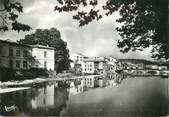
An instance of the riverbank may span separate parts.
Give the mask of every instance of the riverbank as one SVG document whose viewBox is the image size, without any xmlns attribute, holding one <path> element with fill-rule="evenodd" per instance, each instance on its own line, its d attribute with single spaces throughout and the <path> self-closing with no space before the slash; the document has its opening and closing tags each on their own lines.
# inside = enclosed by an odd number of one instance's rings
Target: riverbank
<svg viewBox="0 0 169 117">
<path fill-rule="evenodd" d="M 0 88 L 0 94 L 5 93 L 13 92 L 16 91 L 29 89 L 31 87 L 21 87 L 17 88 L 6 88 L 4 89 Z"/>
<path fill-rule="evenodd" d="M 63 81 L 77 79 L 81 79 L 85 77 L 90 77 L 88 76 L 92 77 L 90 76 L 95 77 L 100 76 L 102 75 L 88 75 L 84 76 L 73 76 L 63 77 L 47 78 L 42 77 L 44 78 L 38 78 L 26 80 L 15 80 L 4 82 L 0 82 L 0 93 L 10 92 L 13 91 L 17 91 L 18 89 L 19 87 L 21 91 L 21 87 L 22 88 L 30 87 L 39 84 L 47 82 L 56 81 Z"/>
</svg>

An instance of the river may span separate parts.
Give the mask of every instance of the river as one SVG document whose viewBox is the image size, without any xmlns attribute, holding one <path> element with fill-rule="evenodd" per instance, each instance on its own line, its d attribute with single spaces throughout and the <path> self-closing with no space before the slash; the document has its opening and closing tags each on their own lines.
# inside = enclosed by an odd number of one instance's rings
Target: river
<svg viewBox="0 0 169 117">
<path fill-rule="evenodd" d="M 113 117 L 124 116 L 164 116 L 168 114 L 168 99 L 169 101 L 168 92 L 168 84 L 169 80 L 158 77 L 136 77 L 134 78 L 126 78 L 117 82 L 113 80 L 106 80 L 105 83 L 98 79 L 96 80 L 100 82 L 99 85 L 95 85 L 95 79 L 92 78 L 83 80 L 77 82 L 71 81 L 69 87 L 63 87 L 59 86 L 58 82 L 53 82 L 43 83 L 37 86 L 32 87 L 29 89 L 22 90 L 8 93 L 4 93 L 0 95 L 0 107 L 1 105 L 0 115 L 30 116 L 75 116 L 109 116 Z"/>
</svg>

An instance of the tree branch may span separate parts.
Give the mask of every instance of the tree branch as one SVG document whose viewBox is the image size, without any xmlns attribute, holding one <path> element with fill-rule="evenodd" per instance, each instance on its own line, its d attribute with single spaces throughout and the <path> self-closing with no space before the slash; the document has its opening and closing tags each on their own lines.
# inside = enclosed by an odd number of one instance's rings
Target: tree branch
<svg viewBox="0 0 169 117">
<path fill-rule="evenodd" d="M 0 15 L 0 17 L 2 20 L 4 26 L 4 23 L 8 25 L 10 24 L 5 20 L 5 18 Z"/>
</svg>

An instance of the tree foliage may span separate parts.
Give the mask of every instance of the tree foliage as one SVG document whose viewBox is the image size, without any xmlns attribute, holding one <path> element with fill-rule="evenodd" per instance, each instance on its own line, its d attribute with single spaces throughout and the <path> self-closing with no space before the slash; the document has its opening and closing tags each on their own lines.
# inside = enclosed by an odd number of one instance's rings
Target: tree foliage
<svg viewBox="0 0 169 117">
<path fill-rule="evenodd" d="M 0 0 L 0 31 L 8 31 L 10 29 L 20 32 L 18 31 L 28 31 L 32 28 L 29 25 L 25 24 L 22 23 L 18 21 L 18 18 L 19 14 L 23 12 L 23 8 L 20 2 L 14 2 L 17 0 Z"/>
<path fill-rule="evenodd" d="M 101 8 L 95 7 L 98 6 L 98 0 L 57 0 L 59 3 L 55 6 L 55 10 L 59 12 L 64 12 L 77 11 L 73 18 L 74 19 L 79 21 L 79 26 L 83 26 L 88 24 L 94 20 L 98 20 L 106 16 L 111 15 L 116 11 L 118 11 L 120 15 L 120 18 L 116 20 L 117 22 L 122 24 L 122 26 L 121 27 L 117 27 L 116 29 L 119 33 L 122 39 L 119 39 L 117 45 L 120 49 L 121 47 L 121 52 L 125 53 L 131 50 L 132 51 L 140 50 L 141 51 L 146 48 L 151 47 L 152 49 L 152 57 L 158 59 L 163 58 L 168 59 L 169 57 L 169 49 L 168 32 L 167 27 L 168 29 L 168 0 L 106 0 L 105 4 Z M 86 11 L 81 8 L 86 8 L 86 7 L 91 9 Z"/>
<path fill-rule="evenodd" d="M 36 33 L 29 34 L 25 36 L 25 38 L 20 40 L 19 42 L 23 44 L 32 44 L 32 45 L 36 44 L 40 44 L 45 46 L 49 45 L 48 46 L 56 48 L 55 49 L 55 69 L 57 72 L 61 72 L 63 70 L 67 70 L 69 67 L 69 51 L 67 47 L 67 43 L 61 39 L 60 31 L 55 28 L 51 28 L 49 29 L 38 29 L 34 32 Z"/>
</svg>

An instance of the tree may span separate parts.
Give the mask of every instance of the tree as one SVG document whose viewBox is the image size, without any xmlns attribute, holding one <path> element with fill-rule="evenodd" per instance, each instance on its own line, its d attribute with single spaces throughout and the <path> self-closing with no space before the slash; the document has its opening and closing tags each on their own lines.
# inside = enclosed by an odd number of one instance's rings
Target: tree
<svg viewBox="0 0 169 117">
<path fill-rule="evenodd" d="M 57 72 L 61 72 L 63 70 L 67 70 L 69 67 L 69 51 L 67 47 L 67 43 L 61 39 L 61 36 L 59 31 L 55 28 L 52 28 L 48 29 L 38 29 L 34 32 L 36 33 L 29 34 L 25 36 L 25 38 L 20 40 L 19 43 L 26 44 L 32 44 L 32 45 L 36 44 L 40 44 L 45 46 L 49 45 L 48 46 L 56 48 L 55 49 L 55 69 Z"/>
<path fill-rule="evenodd" d="M 32 28 L 29 25 L 25 24 L 22 23 L 18 21 L 18 18 L 19 14 L 23 12 L 23 8 L 20 2 L 15 2 L 15 0 L 0 0 L 0 31 L 8 31 L 10 29 L 20 32 L 18 31 L 28 31 Z"/>
<path fill-rule="evenodd" d="M 168 0 L 106 0 L 105 4 L 102 5 L 102 8 L 98 8 L 98 0 L 57 0 L 58 4 L 55 6 L 54 10 L 62 12 L 78 11 L 72 18 L 79 21 L 79 26 L 87 25 L 94 20 L 99 20 L 104 17 L 110 15 L 115 12 L 118 11 L 121 17 L 119 19 L 115 20 L 123 25 L 116 28 L 122 38 L 118 40 L 117 46 L 120 48 L 122 53 L 126 53 L 126 52 L 139 50 L 140 51 L 144 50 L 145 48 L 152 47 L 152 57 L 158 59 L 162 58 L 169 59 L 169 44 L 168 35 L 169 31 L 167 30 L 169 25 L 168 24 Z M 0 30 L 7 31 L 11 26 L 13 30 L 21 31 L 20 30 L 26 31 L 25 30 L 30 30 L 29 26 L 18 22 L 17 19 L 19 14 L 16 14 L 16 12 L 20 13 L 22 12 L 22 5 L 18 2 L 13 2 L 16 0 L 1 0 L 2 5 L 2 9 L 0 11 L 8 15 L 0 15 L 0 18 L 2 21 L 0 28 Z M 12 23 L 8 25 L 7 21 L 11 21 Z M 89 10 L 85 10 L 82 8 L 90 8 Z M 14 10 L 17 12 L 12 11 Z"/>
<path fill-rule="evenodd" d="M 122 26 L 116 28 L 122 38 L 118 40 L 117 46 L 122 49 L 121 50 L 122 53 L 125 53 L 131 50 L 132 51 L 140 50 L 141 51 L 146 48 L 151 47 L 152 47 L 152 57 L 158 59 L 163 58 L 168 59 L 169 57 L 169 53 L 168 28 L 168 0 L 107 0 L 105 4 L 101 8 L 95 7 L 98 6 L 98 0 L 57 0 L 59 3 L 55 6 L 55 10 L 60 12 L 64 12 L 77 11 L 73 18 L 74 19 L 79 21 L 79 26 L 82 26 L 87 25 L 94 20 L 98 20 L 104 17 L 112 14 L 113 12 L 118 11 L 120 15 L 120 18 L 116 20 L 118 22 L 122 24 Z M 86 11 L 81 8 L 85 8 L 91 8 L 92 9 Z"/>
</svg>

